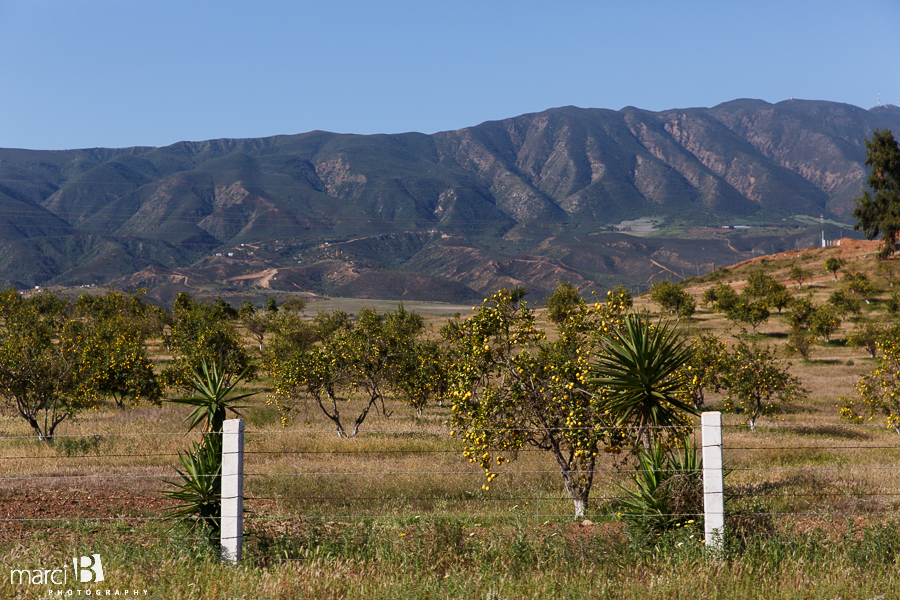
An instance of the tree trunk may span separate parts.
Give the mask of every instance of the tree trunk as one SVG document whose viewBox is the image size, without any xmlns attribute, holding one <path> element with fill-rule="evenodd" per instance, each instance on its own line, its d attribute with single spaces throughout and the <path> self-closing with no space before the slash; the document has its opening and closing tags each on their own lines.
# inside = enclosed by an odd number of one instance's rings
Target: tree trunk
<svg viewBox="0 0 900 600">
<path fill-rule="evenodd" d="M 641 425 L 638 432 L 638 438 L 641 444 L 645 451 L 650 452 L 652 449 L 652 443 L 650 427 L 646 425 Z"/>
<path fill-rule="evenodd" d="M 572 500 L 575 508 L 575 519 L 583 518 L 585 514 L 586 501 L 589 488 L 588 486 L 579 485 L 574 479 L 579 475 L 570 471 L 565 471 L 563 475 L 565 486 L 568 494 Z"/>
<path fill-rule="evenodd" d="M 566 490 L 575 507 L 575 518 L 584 518 L 587 501 L 592 484 L 595 459 L 591 457 L 584 471 L 579 472 L 578 466 L 580 462 L 570 455 L 568 460 L 563 456 L 562 451 L 558 444 L 554 444 L 554 454 L 563 477 Z"/>
</svg>

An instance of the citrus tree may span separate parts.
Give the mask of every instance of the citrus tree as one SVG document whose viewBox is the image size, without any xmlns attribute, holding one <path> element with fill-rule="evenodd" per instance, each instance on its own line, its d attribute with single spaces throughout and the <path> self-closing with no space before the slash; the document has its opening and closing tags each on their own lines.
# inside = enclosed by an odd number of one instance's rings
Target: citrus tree
<svg viewBox="0 0 900 600">
<path fill-rule="evenodd" d="M 81 355 L 77 367 L 76 376 L 79 381 L 79 392 L 83 397 L 99 399 L 110 396 L 121 409 L 128 402 L 136 404 L 142 400 L 157 403 L 161 395 L 161 388 L 147 351 L 146 343 L 149 336 L 160 331 L 166 321 L 165 312 L 144 302 L 143 289 L 129 296 L 110 289 L 106 294 L 97 296 L 82 295 L 75 301 L 76 313 L 82 325 Z"/>
<path fill-rule="evenodd" d="M 271 313 L 267 312 L 257 312 L 250 304 L 250 310 L 243 307 L 239 313 L 239 317 L 246 332 L 252 336 L 256 342 L 260 353 L 263 351 L 263 343 L 271 322 Z"/>
<path fill-rule="evenodd" d="M 747 284 L 742 291 L 741 296 L 751 301 L 749 303 L 763 301 L 769 310 L 771 308 L 777 309 L 779 313 L 791 303 L 792 295 L 786 285 L 776 280 L 770 275 L 763 272 L 758 271 L 749 275 L 747 279 Z"/>
<path fill-rule="evenodd" d="M 83 328 L 80 356 L 75 375 L 79 382 L 78 393 L 85 398 L 96 397 L 111 397 L 121 409 L 128 402 L 135 405 L 142 401 L 158 403 L 162 393 L 161 388 L 146 349 L 146 338 L 139 329 L 118 318 L 111 318 L 87 323 Z"/>
<path fill-rule="evenodd" d="M 563 282 L 558 287 L 555 293 L 550 296 L 546 302 L 547 314 L 550 321 L 557 324 L 561 323 L 567 319 L 571 314 L 579 309 L 585 302 L 581 296 L 577 287 L 568 282 Z"/>
<path fill-rule="evenodd" d="M 688 318 L 692 316 L 696 310 L 696 302 L 694 298 L 679 285 L 666 280 L 662 280 L 653 284 L 650 290 L 651 299 L 660 306 L 662 310 L 677 317 L 683 317 Z"/>
<path fill-rule="evenodd" d="M 833 274 L 835 282 L 838 280 L 837 273 L 845 264 L 843 260 L 837 257 L 830 257 L 825 260 L 824 265 L 824 270 Z"/>
<path fill-rule="evenodd" d="M 354 437 L 373 408 L 384 416 L 390 416 L 385 401 L 394 389 L 420 413 L 426 401 L 434 396 L 441 384 L 426 379 L 414 369 L 421 346 L 418 339 L 424 328 L 424 322 L 420 315 L 405 310 L 401 304 L 397 311 L 385 313 L 367 309 L 361 312 L 356 323 L 347 326 L 339 316 L 337 324 L 321 315 L 315 327 L 325 337 L 320 344 L 303 348 L 298 346 L 293 352 L 281 355 L 273 354 L 266 363 L 273 378 L 273 394 L 270 400 L 281 410 L 283 423 L 287 423 L 298 410 L 298 403 L 311 400 L 334 425 L 340 437 Z M 361 399 L 361 408 L 354 410 L 349 417 L 341 411 L 352 409 L 354 396 Z M 397 378 L 406 376 L 410 378 L 400 383 Z M 428 389 L 419 389 L 420 384 Z"/>
<path fill-rule="evenodd" d="M 859 395 L 859 400 L 846 400 L 840 411 L 841 416 L 851 421 L 861 421 L 867 416 L 869 421 L 878 416 L 883 416 L 887 424 L 900 434 L 900 328 L 895 326 L 881 335 L 878 339 L 877 346 L 881 353 L 873 370 L 862 375 L 856 386 L 856 390 Z"/>
<path fill-rule="evenodd" d="M 266 331 L 269 335 L 262 357 L 267 361 L 280 356 L 285 356 L 296 351 L 304 351 L 310 348 L 321 339 L 320 334 L 313 322 L 303 318 L 298 312 L 284 310 L 277 313 L 255 313 L 266 321 Z"/>
<path fill-rule="evenodd" d="M 555 326 L 555 340 L 548 341 L 546 332 L 537 326 L 534 308 L 524 302 L 524 289 L 502 290 L 486 299 L 471 318 L 449 323 L 441 332 L 448 345 L 450 358 L 448 399 L 452 403 L 451 434 L 459 436 L 464 444 L 463 456 L 484 469 L 488 481 L 483 487 L 486 491 L 504 464 L 515 459 L 522 448 L 531 447 L 551 453 L 560 471 L 567 492 L 575 507 L 576 516 L 583 516 L 592 485 L 594 468 L 599 453 L 619 452 L 626 439 L 622 430 L 616 427 L 601 396 L 590 382 L 593 358 L 600 349 L 600 334 L 612 331 L 621 324 L 622 305 L 615 303 L 580 304 Z"/>
<path fill-rule="evenodd" d="M 875 290 L 870 277 L 864 273 L 858 272 L 850 272 L 845 275 L 843 279 L 843 285 L 847 292 L 863 299 L 869 305 L 870 299 Z"/>
<path fill-rule="evenodd" d="M 693 351 L 690 359 L 680 370 L 679 375 L 689 391 L 692 404 L 695 409 L 701 408 L 705 402 L 705 394 L 707 390 L 720 391 L 723 375 L 728 364 L 727 343 L 710 333 L 699 333 L 692 339 L 691 344 Z"/>
<path fill-rule="evenodd" d="M 790 305 L 790 311 L 787 316 L 788 323 L 792 329 L 808 329 L 810 324 L 810 319 L 816 307 L 813 303 L 811 296 L 803 296 L 801 297 L 794 297 Z"/>
<path fill-rule="evenodd" d="M 861 311 L 861 305 L 858 299 L 844 290 L 835 290 L 829 297 L 827 301 L 829 305 L 833 307 L 841 318 L 845 318 L 847 315 L 854 314 L 858 315 Z"/>
<path fill-rule="evenodd" d="M 239 312 L 223 302 L 198 302 L 185 293 L 180 293 L 173 304 L 173 322 L 169 339 L 174 359 L 162 373 L 163 379 L 167 385 L 185 390 L 192 390 L 191 381 L 195 372 L 200 372 L 202 363 L 219 365 L 226 379 L 243 372 L 248 380 L 255 377 L 255 367 L 245 349 L 234 323 Z"/>
<path fill-rule="evenodd" d="M 768 305 L 765 300 L 752 300 L 742 296 L 736 304 L 731 307 L 726 314 L 727 318 L 736 325 L 749 325 L 755 334 L 758 327 L 769 319 L 770 313 Z"/>
<path fill-rule="evenodd" d="M 871 322 L 866 322 L 857 325 L 847 336 L 847 343 L 855 349 L 864 349 L 874 360 L 879 350 L 879 343 L 884 336 L 890 335 L 890 332 L 884 325 Z"/>
<path fill-rule="evenodd" d="M 725 283 L 718 283 L 716 286 L 708 289 L 703 293 L 702 297 L 703 303 L 710 306 L 717 312 L 727 313 L 741 300 L 736 291 L 729 285 Z"/>
<path fill-rule="evenodd" d="M 448 365 L 445 350 L 440 344 L 432 340 L 413 341 L 404 352 L 399 353 L 390 361 L 389 384 L 394 395 L 416 410 L 417 415 L 421 415 L 428 402 L 437 401 L 441 404 L 448 388 Z"/>
<path fill-rule="evenodd" d="M 830 336 L 841 326 L 841 318 L 836 308 L 829 304 L 824 304 L 814 309 L 810 316 L 809 323 L 810 331 L 817 336 L 822 338 L 826 342 L 830 341 Z"/>
<path fill-rule="evenodd" d="M 809 270 L 803 269 L 800 265 L 792 264 L 789 274 L 790 280 L 796 282 L 798 289 L 802 289 L 803 282 L 811 279 L 812 274 Z"/>
<path fill-rule="evenodd" d="M 68 302 L 44 294 L 28 299 L 20 298 L 16 290 L 6 290 L 1 297 L 3 326 L 0 330 L 0 394 L 30 426 L 40 440 L 52 443 L 57 425 L 93 405 L 95 396 L 89 388 L 90 382 L 78 378 L 84 336 L 82 324 L 72 317 Z"/>
<path fill-rule="evenodd" d="M 786 403 L 802 399 L 808 394 L 798 378 L 789 373 L 790 363 L 780 363 L 769 346 L 751 345 L 741 340 L 729 355 L 727 368 L 724 378 L 724 386 L 728 394 L 723 403 L 727 412 L 739 412 L 747 415 L 751 431 L 755 431 L 757 418 L 761 415 L 777 413 L 779 403 Z"/>
<path fill-rule="evenodd" d="M 771 275 L 758 271 L 749 275 L 747 279 L 747 284 L 741 292 L 748 298 L 766 300 L 769 304 L 773 304 L 777 298 L 783 295 L 786 290 L 786 286 L 774 279 Z"/>
</svg>

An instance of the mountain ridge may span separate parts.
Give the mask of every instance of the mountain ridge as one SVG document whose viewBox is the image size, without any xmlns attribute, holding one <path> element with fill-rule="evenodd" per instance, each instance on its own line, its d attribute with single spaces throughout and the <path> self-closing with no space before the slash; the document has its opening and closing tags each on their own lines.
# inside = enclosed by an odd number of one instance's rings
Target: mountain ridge
<svg viewBox="0 0 900 600">
<path fill-rule="evenodd" d="M 683 265 L 724 264 L 768 243 L 773 249 L 815 219 L 845 223 L 865 180 L 865 139 L 876 128 L 900 129 L 900 108 L 888 106 L 868 109 L 823 101 L 789 100 L 775 104 L 740 98 L 713 107 L 660 110 L 561 107 L 445 132 L 362 135 L 319 131 L 270 137 L 179 142 L 170 146 L 51 151 L 0 149 L 0 258 L 0 281 L 21 287 L 52 284 L 112 284 L 148 267 L 173 270 L 193 268 L 206 258 L 246 243 L 271 245 L 264 258 L 270 268 L 289 268 L 315 254 L 310 250 L 329 240 L 398 236 L 363 249 L 360 245 L 344 247 L 342 261 L 360 272 L 406 273 L 404 290 L 417 281 L 468 295 L 459 284 L 479 295 L 487 283 L 522 282 L 545 295 L 556 272 L 600 292 L 617 279 L 635 284 L 658 272 L 678 272 L 677 260 L 645 273 L 608 249 L 609 234 L 624 222 L 651 217 L 681 230 L 739 223 L 754 225 L 762 235 L 741 252 L 708 242 L 709 262 L 698 255 Z M 334 275 L 337 288 L 362 289 Z M 693 255 L 684 242 L 670 242 L 679 252 Z M 424 237 L 412 245 L 409 231 Z M 324 283 L 308 291 L 326 293 Z M 650 260 L 634 247 L 643 264 Z M 226 285 L 213 277 L 208 285 Z"/>
</svg>

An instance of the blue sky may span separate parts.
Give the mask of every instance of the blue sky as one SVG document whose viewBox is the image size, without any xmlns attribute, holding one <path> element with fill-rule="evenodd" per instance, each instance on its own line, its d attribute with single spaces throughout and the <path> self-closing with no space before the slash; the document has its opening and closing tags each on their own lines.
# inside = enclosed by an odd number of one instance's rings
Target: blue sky
<svg viewBox="0 0 900 600">
<path fill-rule="evenodd" d="M 379 1 L 81 0 L 0 0 L 0 147 L 47 149 L 168 145 L 177 141 L 299 133 L 314 130 L 356 133 L 436 132 L 565 105 L 617 109 L 630 105 L 650 110 L 713 105 L 744 96 L 776 102 L 792 97 L 847 102 L 867 109 L 881 102 L 897 104 L 900 91 L 900 4 L 895 0 L 617 1 Z"/>
</svg>

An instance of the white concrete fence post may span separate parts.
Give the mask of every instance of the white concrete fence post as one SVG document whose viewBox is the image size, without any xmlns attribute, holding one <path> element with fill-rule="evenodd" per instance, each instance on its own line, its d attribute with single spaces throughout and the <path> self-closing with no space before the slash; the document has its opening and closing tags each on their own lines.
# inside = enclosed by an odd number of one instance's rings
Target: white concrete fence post
<svg viewBox="0 0 900 600">
<path fill-rule="evenodd" d="M 243 419 L 231 419 L 223 422 L 221 488 L 221 519 L 220 538 L 223 560 L 236 565 L 241 558 L 243 535 L 243 463 L 244 423 Z"/>
<path fill-rule="evenodd" d="M 721 551 L 723 547 L 724 523 L 724 493 L 722 443 L 722 421 L 720 412 L 704 412 L 701 416 L 701 427 L 703 472 L 705 542 L 708 549 L 717 551 Z"/>
</svg>

